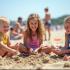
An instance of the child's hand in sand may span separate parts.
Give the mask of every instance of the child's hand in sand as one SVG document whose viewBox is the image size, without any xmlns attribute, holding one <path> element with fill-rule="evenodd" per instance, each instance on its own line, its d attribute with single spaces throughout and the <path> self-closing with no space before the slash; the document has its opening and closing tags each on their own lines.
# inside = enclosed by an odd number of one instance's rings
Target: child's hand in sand
<svg viewBox="0 0 70 70">
<path fill-rule="evenodd" d="M 70 60 L 70 56 L 65 55 L 63 58 L 64 61 Z"/>
<path fill-rule="evenodd" d="M 10 52 L 14 55 L 20 55 L 20 52 L 17 50 L 14 49 Z"/>
<path fill-rule="evenodd" d="M 30 47 L 30 53 L 34 52 L 33 51 L 32 47 L 31 49 Z"/>
<path fill-rule="evenodd" d="M 66 54 L 63 58 L 64 61 L 67 61 L 68 60 L 68 56 Z"/>
<path fill-rule="evenodd" d="M 38 48 L 33 51 L 36 53 L 37 53 L 40 48 Z"/>
</svg>

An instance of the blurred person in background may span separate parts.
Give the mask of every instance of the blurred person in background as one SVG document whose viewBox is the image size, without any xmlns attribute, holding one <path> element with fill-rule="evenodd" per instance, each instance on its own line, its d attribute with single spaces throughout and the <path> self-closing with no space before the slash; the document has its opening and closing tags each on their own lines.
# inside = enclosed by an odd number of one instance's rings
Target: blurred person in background
<svg viewBox="0 0 70 70">
<path fill-rule="evenodd" d="M 48 40 L 50 40 L 50 33 L 51 21 L 51 16 L 49 12 L 49 9 L 47 8 L 44 9 L 45 15 L 45 30 L 49 31 L 48 32 Z M 46 33 L 45 36 L 45 40 L 47 40 L 46 37 Z"/>
</svg>

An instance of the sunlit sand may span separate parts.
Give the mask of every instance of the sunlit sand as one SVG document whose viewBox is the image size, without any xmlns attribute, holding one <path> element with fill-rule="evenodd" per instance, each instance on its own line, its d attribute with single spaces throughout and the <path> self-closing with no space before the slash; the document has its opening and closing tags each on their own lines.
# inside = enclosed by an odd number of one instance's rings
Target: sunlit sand
<svg viewBox="0 0 70 70">
<path fill-rule="evenodd" d="M 54 56 L 55 58 L 49 58 L 52 56 L 50 55 L 51 56 L 44 54 L 40 55 L 42 54 L 39 54 L 35 55 L 31 55 L 27 57 L 23 58 L 25 57 L 21 57 L 17 56 L 16 58 L 11 58 L 13 59 L 9 58 L 3 57 L 5 58 L 0 57 L 0 69 L 62 69 L 67 69 L 65 68 L 64 68 L 64 64 L 67 63 L 61 59 L 57 58 L 58 59 L 54 59 L 57 57 L 58 56 Z M 43 44 L 45 47 L 46 45 L 55 46 L 55 47 L 58 46 L 62 46 L 63 48 L 65 39 L 64 36 L 65 36 L 64 32 L 65 33 L 64 29 L 60 29 L 62 30 L 52 30 L 51 33 L 51 37 L 50 41 L 44 41 Z M 14 40 L 16 41 L 11 40 L 11 45 L 13 45 L 17 43 L 23 43 L 23 39 L 19 40 Z M 70 67 L 67 68 L 68 70 L 69 68 Z M 46 34 L 47 36 L 47 31 Z M 48 39 L 48 36 L 47 37 Z"/>
</svg>

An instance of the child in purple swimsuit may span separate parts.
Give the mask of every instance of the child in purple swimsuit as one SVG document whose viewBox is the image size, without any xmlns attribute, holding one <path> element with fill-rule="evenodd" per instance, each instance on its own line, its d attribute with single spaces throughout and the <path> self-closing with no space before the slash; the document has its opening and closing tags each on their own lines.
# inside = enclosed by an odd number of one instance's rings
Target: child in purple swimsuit
<svg viewBox="0 0 70 70">
<path fill-rule="evenodd" d="M 27 22 L 27 28 L 25 32 L 24 33 L 24 37 L 23 35 L 24 39 L 23 38 L 24 42 L 24 47 L 27 48 L 27 52 L 29 53 L 36 52 L 36 49 L 38 53 L 43 52 L 47 53 L 54 52 L 56 54 L 61 54 L 68 53 L 68 50 L 64 51 L 66 50 L 61 51 L 63 50 L 53 48 L 48 46 L 42 46 L 41 48 L 41 46 L 43 43 L 43 38 L 44 32 L 43 34 L 44 30 L 43 32 L 44 27 L 43 27 L 39 17 L 37 14 L 31 14 L 28 19 Z M 22 50 L 22 49 L 21 48 L 21 50 Z M 70 50 L 69 49 L 69 51 L 70 51 Z"/>
<path fill-rule="evenodd" d="M 24 43 L 19 45 L 19 46 L 18 50 L 23 54 L 30 54 L 34 52 L 36 52 L 40 53 L 42 50 L 44 53 L 44 49 L 47 53 L 49 51 L 47 50 L 51 50 L 46 47 L 46 48 L 40 46 L 43 44 L 43 40 L 45 40 L 43 38 L 45 33 L 44 32 L 44 27 L 40 20 L 39 16 L 37 15 L 39 14 L 32 14 L 28 17 L 27 24 L 27 28 L 25 32 L 24 30 L 23 37 L 23 41 Z"/>
<path fill-rule="evenodd" d="M 43 36 L 44 32 L 43 34 L 44 30 L 43 32 L 43 27 L 39 17 L 37 14 L 31 14 L 28 19 L 27 24 L 27 29 L 24 33 L 24 45 L 28 48 L 30 48 L 30 51 L 34 51 L 38 48 L 39 48 L 43 41 Z"/>
<path fill-rule="evenodd" d="M 34 40 L 31 40 L 28 42 L 27 47 L 32 48 L 34 51 L 37 47 L 38 49 L 40 45 L 39 43 L 39 40 L 35 39 L 37 40 L 32 39 Z"/>
<path fill-rule="evenodd" d="M 24 33 L 24 45 L 27 49 L 28 48 L 29 53 L 34 52 L 42 53 L 40 52 L 50 53 L 52 50 L 52 48 L 47 46 L 42 46 L 44 38 L 43 40 L 43 38 L 45 33 L 44 32 L 44 27 L 41 22 L 39 17 L 38 14 L 31 14 L 28 19 L 27 22 L 27 28 L 25 32 Z"/>
</svg>

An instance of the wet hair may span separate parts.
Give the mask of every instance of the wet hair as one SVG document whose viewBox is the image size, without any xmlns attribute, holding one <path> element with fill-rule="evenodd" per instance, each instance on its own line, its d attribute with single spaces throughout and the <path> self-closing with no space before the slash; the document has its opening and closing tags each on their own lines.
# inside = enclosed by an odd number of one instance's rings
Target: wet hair
<svg viewBox="0 0 70 70">
<path fill-rule="evenodd" d="M 28 17 L 27 24 L 27 28 L 24 34 L 25 38 L 24 36 L 24 40 L 27 40 L 27 38 L 30 38 L 31 40 L 32 34 L 29 24 L 30 20 L 35 19 L 39 20 L 38 21 L 38 27 L 36 31 L 37 35 L 37 36 L 39 39 L 40 43 L 42 43 L 43 39 L 44 29 L 43 24 L 41 22 L 40 18 L 38 14 L 32 14 Z"/>
</svg>

